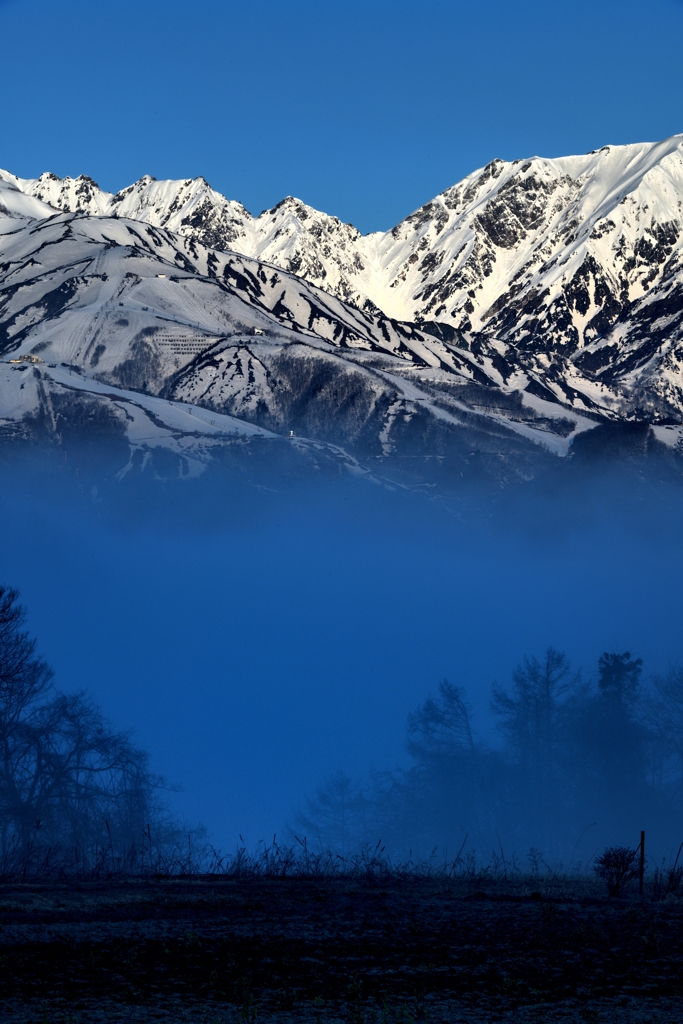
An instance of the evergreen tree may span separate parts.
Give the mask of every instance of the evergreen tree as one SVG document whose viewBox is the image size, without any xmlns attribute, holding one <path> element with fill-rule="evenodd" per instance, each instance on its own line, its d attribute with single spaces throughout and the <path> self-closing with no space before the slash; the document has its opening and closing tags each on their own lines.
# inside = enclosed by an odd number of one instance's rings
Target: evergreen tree
<svg viewBox="0 0 683 1024">
<path fill-rule="evenodd" d="M 621 653 L 606 652 L 599 658 L 597 690 L 583 692 L 573 708 L 572 748 L 576 783 L 575 804 L 585 810 L 584 816 L 598 822 L 598 832 L 607 843 L 621 842 L 628 843 L 655 814 L 658 797 L 648 783 L 648 754 L 650 738 L 640 700 L 641 659 L 632 659 L 629 651 Z"/>
<path fill-rule="evenodd" d="M 654 678 L 652 694 L 647 702 L 647 721 L 652 737 L 651 749 L 657 782 L 664 792 L 669 793 L 678 817 L 683 810 L 683 668 L 673 668 L 664 676 Z"/>
</svg>

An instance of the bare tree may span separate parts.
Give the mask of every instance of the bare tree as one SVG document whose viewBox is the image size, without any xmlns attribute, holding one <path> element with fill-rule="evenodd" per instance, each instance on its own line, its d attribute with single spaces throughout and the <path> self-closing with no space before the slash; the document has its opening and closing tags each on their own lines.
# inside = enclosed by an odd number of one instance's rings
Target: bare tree
<svg viewBox="0 0 683 1024">
<path fill-rule="evenodd" d="M 111 859 L 143 846 L 143 831 L 164 818 L 155 793 L 163 781 L 149 772 L 147 754 L 134 746 L 128 734 L 112 730 L 91 700 L 82 693 L 66 695 L 53 690 L 51 669 L 36 653 L 36 643 L 24 629 L 25 611 L 17 602 L 18 591 L 0 585 L 0 862 L 7 873 L 20 861 L 25 864 L 28 850 L 35 859 L 59 852 L 81 862 L 90 861 L 108 851 Z"/>
<path fill-rule="evenodd" d="M 414 712 L 409 715 L 407 727 L 407 747 L 411 755 L 420 763 L 434 762 L 457 753 L 474 750 L 474 742 L 471 723 L 472 709 L 466 699 L 464 690 L 445 679 L 440 682 L 436 699 L 431 696 Z"/>
<path fill-rule="evenodd" d="M 465 835 L 475 836 L 487 843 L 495 838 L 494 809 L 496 798 L 492 785 L 498 766 L 498 754 L 487 749 L 475 736 L 472 723 L 472 709 L 462 688 L 444 679 L 439 684 L 436 694 L 430 696 L 408 717 L 406 746 L 415 763 L 409 770 L 393 772 L 390 788 L 385 785 L 380 807 L 393 814 L 394 826 L 383 828 L 383 835 L 397 848 L 412 848 L 422 856 L 430 854 L 436 846 L 444 852 L 459 848 Z"/>
<path fill-rule="evenodd" d="M 306 808 L 298 814 L 295 820 L 295 833 L 315 842 L 321 851 L 335 851 L 345 856 L 368 841 L 368 816 L 369 806 L 366 794 L 344 770 L 336 770 L 318 789 L 315 796 L 306 800 Z"/>
<path fill-rule="evenodd" d="M 528 657 L 513 671 L 511 691 L 507 690 L 495 683 L 493 687 L 491 705 L 493 712 L 499 716 L 501 727 L 513 755 L 533 786 L 544 790 L 557 771 L 560 712 L 562 702 L 576 685 L 577 679 L 571 673 L 569 662 L 564 654 L 552 648 L 548 648 L 543 658 Z"/>
</svg>

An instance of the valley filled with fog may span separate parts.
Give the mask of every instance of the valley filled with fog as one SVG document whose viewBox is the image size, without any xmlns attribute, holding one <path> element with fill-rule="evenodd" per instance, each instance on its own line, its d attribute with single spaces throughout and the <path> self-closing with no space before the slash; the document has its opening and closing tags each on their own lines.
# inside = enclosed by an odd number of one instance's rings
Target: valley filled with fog
<svg viewBox="0 0 683 1024">
<path fill-rule="evenodd" d="M 510 691 L 513 670 L 527 657 L 543 660 L 548 647 L 564 653 L 582 683 L 596 687 L 599 657 L 606 651 L 643 659 L 641 694 L 651 691 L 651 679 L 682 663 L 679 598 L 683 553 L 678 511 L 683 493 L 675 459 L 627 451 L 582 459 L 559 475 L 504 488 L 487 483 L 438 494 L 387 486 L 346 474 L 238 476 L 215 468 L 197 480 L 166 482 L 133 472 L 117 482 L 101 453 L 92 449 L 57 458 L 38 449 L 19 459 L 6 447 L 2 467 L 3 582 L 19 588 L 40 653 L 53 666 L 60 691 L 87 690 L 117 729 L 133 728 L 135 742 L 150 753 L 152 768 L 182 788 L 167 795 L 173 812 L 190 824 L 204 824 L 214 845 L 230 852 L 242 837 L 248 848 L 273 838 L 290 843 L 309 823 L 309 842 L 337 839 L 309 816 L 318 792 L 342 773 L 356 790 L 388 770 L 399 774 L 415 766 L 406 745 L 406 721 L 445 680 L 465 691 L 476 741 L 501 756 L 505 738 L 490 709 L 492 683 Z M 450 819 L 446 846 L 469 834 L 483 859 L 492 853 L 480 844 L 497 832 L 506 851 L 524 859 L 531 845 L 558 863 L 569 840 L 515 834 L 503 807 L 487 831 L 475 828 L 476 806 L 455 800 L 452 811 L 437 806 L 434 817 Z M 620 823 L 597 822 L 576 856 L 586 864 L 599 840 L 635 843 L 644 824 L 642 804 L 624 780 Z M 433 834 L 421 822 L 395 833 L 391 856 L 430 855 Z M 595 808 L 572 808 L 571 835 L 595 823 Z M 667 856 L 683 837 L 656 824 L 658 852 Z M 376 842 L 388 823 L 368 821 L 362 839 Z M 467 785 L 454 761 L 451 796 Z"/>
</svg>

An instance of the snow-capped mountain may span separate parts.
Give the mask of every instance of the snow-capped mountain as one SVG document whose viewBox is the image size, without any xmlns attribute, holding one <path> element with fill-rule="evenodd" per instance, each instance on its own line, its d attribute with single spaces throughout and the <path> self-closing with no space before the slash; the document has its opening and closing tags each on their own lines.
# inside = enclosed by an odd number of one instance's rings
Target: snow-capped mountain
<svg viewBox="0 0 683 1024">
<path fill-rule="evenodd" d="M 102 387 L 143 394 L 162 409 L 194 405 L 278 436 L 303 433 L 318 443 L 345 445 L 349 458 L 384 459 L 408 451 L 421 457 L 473 450 L 523 463 L 543 450 L 565 455 L 575 435 L 605 418 L 654 422 L 659 439 L 678 444 L 683 411 L 683 135 L 661 143 L 611 147 L 580 157 L 490 163 L 386 232 L 367 235 L 290 197 L 256 217 L 211 189 L 204 179 L 159 182 L 147 177 L 116 194 L 103 192 L 89 177 L 21 179 L 0 171 L 0 351 L 44 360 L 29 371 L 36 383 L 29 401 L 25 363 L 7 373 L 3 394 L 15 393 L 9 382 L 23 378 L 8 422 L 39 406 L 51 389 L 66 387 L 52 362 L 78 367 L 80 392 L 89 380 L 102 402 Z"/>
<path fill-rule="evenodd" d="M 37 216 L 24 202 L 42 203 L 6 183 L 0 189 L 5 215 L 0 221 L 0 346 L 6 361 L 0 401 L 0 413 L 9 427 L 43 425 L 56 431 L 55 394 L 63 417 L 65 388 L 75 400 L 110 404 L 108 413 L 133 441 L 146 435 L 148 419 L 172 433 L 179 420 L 178 404 L 219 414 L 215 424 L 203 413 L 189 423 L 201 434 L 207 424 L 229 434 L 289 437 L 292 431 L 297 442 L 343 446 L 349 457 L 334 454 L 333 459 L 384 461 L 411 451 L 415 456 L 466 459 L 473 449 L 496 461 L 504 453 L 519 465 L 566 453 L 574 433 L 594 426 L 594 421 L 533 395 L 503 392 L 470 354 L 417 327 L 365 312 L 268 264 L 211 249 L 191 239 L 138 221 L 68 213 Z"/>
<path fill-rule="evenodd" d="M 280 267 L 364 310 L 416 324 L 443 324 L 441 333 L 487 366 L 498 384 L 513 384 L 520 370 L 543 382 L 546 398 L 613 416 L 678 421 L 683 411 L 681 324 L 683 317 L 683 135 L 659 143 L 610 147 L 582 156 L 507 162 L 496 160 L 446 191 L 387 232 L 362 236 L 357 230 L 290 197 L 256 217 L 211 189 L 204 179 L 159 182 L 147 177 L 116 194 L 102 192 L 88 177 L 59 179 L 49 173 L 28 181 L 0 172 L 6 182 L 54 209 L 134 219 L 182 234 L 213 248 L 231 250 Z"/>
</svg>

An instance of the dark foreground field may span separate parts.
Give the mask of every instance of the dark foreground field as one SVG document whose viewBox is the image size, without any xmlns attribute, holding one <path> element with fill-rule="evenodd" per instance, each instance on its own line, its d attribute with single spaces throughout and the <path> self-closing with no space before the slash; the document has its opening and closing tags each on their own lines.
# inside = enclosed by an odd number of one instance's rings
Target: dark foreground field
<svg viewBox="0 0 683 1024">
<path fill-rule="evenodd" d="M 428 879 L 380 881 L 318 880 L 178 880 L 6 885 L 0 887 L 0 1020 L 41 1024 L 156 1021 L 252 1024 L 256 1021 L 410 1024 L 414 1021 L 683 1021 L 683 904 L 672 896 L 657 901 L 632 895 L 608 901 L 594 882 L 488 882 L 479 889 L 468 883 Z"/>
</svg>

